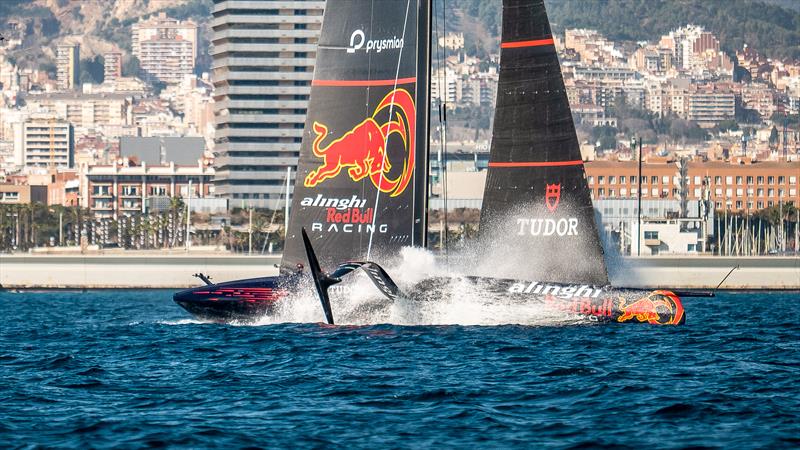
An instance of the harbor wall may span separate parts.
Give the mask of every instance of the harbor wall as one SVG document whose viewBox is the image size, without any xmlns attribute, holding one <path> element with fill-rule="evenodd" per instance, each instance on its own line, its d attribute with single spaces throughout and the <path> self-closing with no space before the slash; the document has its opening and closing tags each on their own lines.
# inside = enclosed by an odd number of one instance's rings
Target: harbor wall
<svg viewBox="0 0 800 450">
<path fill-rule="evenodd" d="M 248 256 L 224 254 L 208 255 L 182 255 L 153 253 L 133 255 L 0 255 L 0 286 L 9 289 L 39 289 L 58 288 L 81 289 L 123 289 L 164 288 L 173 289 L 193 287 L 202 283 L 191 275 L 200 272 L 211 276 L 214 282 L 276 275 L 281 255 L 261 256 Z M 612 284 L 622 287 L 692 289 L 714 289 L 732 268 L 738 266 L 722 285 L 722 289 L 800 289 L 800 257 L 680 257 L 660 256 L 639 258 L 623 258 L 609 263 Z"/>
<path fill-rule="evenodd" d="M 280 256 L 188 255 L 157 255 L 123 255 L 0 255 L 0 285 L 5 288 L 17 288 L 36 289 L 59 288 L 96 289 L 186 288 L 201 285 L 202 281 L 191 275 L 200 272 L 212 276 L 212 282 L 277 275 L 279 270 L 273 265 L 280 263 Z"/>
</svg>

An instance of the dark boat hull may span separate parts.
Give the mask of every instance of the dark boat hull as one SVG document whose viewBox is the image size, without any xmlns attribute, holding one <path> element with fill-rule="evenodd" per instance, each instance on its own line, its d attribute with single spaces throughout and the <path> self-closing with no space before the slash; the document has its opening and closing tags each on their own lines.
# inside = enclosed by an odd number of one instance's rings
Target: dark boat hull
<svg viewBox="0 0 800 450">
<path fill-rule="evenodd" d="M 514 302 L 543 304 L 552 309 L 576 314 L 597 322 L 642 323 L 658 325 L 681 325 L 685 323 L 685 312 L 679 295 L 675 292 L 667 290 L 646 290 L 614 287 L 609 285 L 599 286 L 556 283 L 544 283 L 533 281 L 510 280 L 478 277 L 465 277 L 464 279 L 474 283 L 477 290 L 500 295 Z M 425 289 L 430 295 L 431 289 Z"/>
<path fill-rule="evenodd" d="M 173 300 L 198 320 L 222 323 L 240 322 L 245 323 L 252 323 L 274 312 L 276 305 L 293 287 L 296 281 L 293 277 L 283 277 L 279 276 L 240 280 L 198 287 L 181 291 L 174 294 Z"/>
</svg>

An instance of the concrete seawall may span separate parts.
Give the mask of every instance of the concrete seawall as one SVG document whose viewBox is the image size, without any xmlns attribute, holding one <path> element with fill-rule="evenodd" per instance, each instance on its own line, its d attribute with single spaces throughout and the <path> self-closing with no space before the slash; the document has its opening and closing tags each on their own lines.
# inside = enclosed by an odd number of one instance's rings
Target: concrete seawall
<svg viewBox="0 0 800 450">
<path fill-rule="evenodd" d="M 276 275 L 280 255 L 265 256 L 217 255 L 183 255 L 152 253 L 131 255 L 0 255 L 0 285 L 5 288 L 18 289 L 72 288 L 79 289 L 98 289 L 109 288 L 120 289 L 162 288 L 175 289 L 197 286 L 202 283 L 191 275 L 199 271 L 212 276 L 214 282 Z M 714 288 L 734 266 L 739 266 L 722 285 L 723 289 L 800 289 L 800 258 L 792 257 L 664 257 L 626 258 L 610 264 L 613 284 L 626 287 L 700 289 Z"/>
<path fill-rule="evenodd" d="M 280 262 L 280 256 L 189 255 L 178 256 L 153 254 L 149 255 L 0 255 L 0 284 L 5 288 L 81 288 L 92 289 L 115 288 L 186 288 L 201 285 L 201 281 L 191 276 L 195 273 L 201 272 L 212 276 L 213 282 L 277 275 L 278 269 L 273 266 Z"/>
<path fill-rule="evenodd" d="M 777 289 L 796 290 L 800 289 L 800 258 L 796 257 L 680 257 L 663 256 L 640 258 L 624 258 L 615 266 L 610 263 L 612 284 L 619 286 L 655 288 L 714 289 L 733 268 L 738 266 L 721 286 L 722 289 Z"/>
</svg>

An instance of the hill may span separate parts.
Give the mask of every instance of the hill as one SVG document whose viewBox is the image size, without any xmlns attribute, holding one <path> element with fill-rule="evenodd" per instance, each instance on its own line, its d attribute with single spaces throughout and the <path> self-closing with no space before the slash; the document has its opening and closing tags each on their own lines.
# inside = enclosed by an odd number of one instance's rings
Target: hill
<svg viewBox="0 0 800 450">
<path fill-rule="evenodd" d="M 8 22 L 15 21 L 23 24 L 25 37 L 22 47 L 9 51 L 9 56 L 23 67 L 41 67 L 54 72 L 55 46 L 62 42 L 72 42 L 81 44 L 82 68 L 88 81 L 101 82 L 97 77 L 97 66 L 103 67 L 99 56 L 108 51 L 121 51 L 126 61 L 130 62 L 131 42 L 131 25 L 140 19 L 162 12 L 179 19 L 194 19 L 200 26 L 201 41 L 209 36 L 206 27 L 210 17 L 212 0 L 33 0 L 0 0 L 0 30 L 6 27 Z M 206 52 L 202 52 L 198 64 L 202 69 L 209 64 L 204 56 Z M 200 49 L 207 48 L 206 44 L 201 42 Z M 99 72 L 102 78 L 102 67 Z"/>
<path fill-rule="evenodd" d="M 716 35 L 727 52 L 732 53 L 745 43 L 769 57 L 784 58 L 800 60 L 800 2 L 791 0 L 545 0 L 554 31 L 561 32 L 567 28 L 594 28 L 613 40 L 634 41 L 648 40 L 653 41 L 672 30 L 690 23 L 703 26 Z M 501 1 L 471 0 L 450 0 L 448 4 L 462 10 L 468 15 L 478 17 L 490 33 L 495 36 L 499 33 Z"/>
</svg>

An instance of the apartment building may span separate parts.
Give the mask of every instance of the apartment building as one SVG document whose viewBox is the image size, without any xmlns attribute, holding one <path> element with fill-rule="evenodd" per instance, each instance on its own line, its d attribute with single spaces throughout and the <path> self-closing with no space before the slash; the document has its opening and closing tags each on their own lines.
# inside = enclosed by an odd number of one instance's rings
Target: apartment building
<svg viewBox="0 0 800 450">
<path fill-rule="evenodd" d="M 47 116 L 34 115 L 23 124 L 23 156 L 24 166 L 38 168 L 71 168 L 74 164 L 74 133 L 72 125 L 66 121 Z"/>
<path fill-rule="evenodd" d="M 213 195 L 214 189 L 212 182 L 215 170 L 203 161 L 194 166 L 169 164 L 165 165 L 150 166 L 145 163 L 138 166 L 119 164 L 104 166 L 81 166 L 79 173 L 81 199 L 81 206 L 89 209 L 99 217 L 115 217 L 148 211 L 148 205 L 156 201 L 163 200 L 168 202 L 170 198 L 177 197 L 187 198 L 190 194 L 189 188 L 191 180 L 191 198 L 206 198 Z"/>
<path fill-rule="evenodd" d="M 122 54 L 119 52 L 108 52 L 103 55 L 104 59 L 104 83 L 113 84 L 122 76 Z"/>
<path fill-rule="evenodd" d="M 56 57 L 57 81 L 57 86 L 59 90 L 76 90 L 80 85 L 80 46 L 76 44 L 61 44 L 57 46 Z"/>
<path fill-rule="evenodd" d="M 325 1 L 233 0 L 214 0 L 213 17 L 212 81 L 215 87 L 215 111 L 216 125 L 215 150 L 217 154 L 215 183 L 218 195 L 255 207 L 276 207 L 283 193 L 287 166 L 295 166 L 298 159 L 323 12 Z"/>
<path fill-rule="evenodd" d="M 181 21 L 167 17 L 164 12 L 156 16 L 139 22 L 132 26 L 132 52 L 139 59 L 141 69 L 146 80 L 152 82 L 162 82 L 168 84 L 180 83 L 184 76 L 193 73 L 198 51 L 198 25 L 192 21 Z"/>
<path fill-rule="evenodd" d="M 688 201 L 702 200 L 706 194 L 717 210 L 727 209 L 734 212 L 750 210 L 755 211 L 783 203 L 800 205 L 800 162 L 776 162 L 772 161 L 752 162 L 745 158 L 735 158 L 733 162 L 712 161 L 704 162 L 686 162 L 685 177 L 681 185 L 681 167 L 677 161 L 651 162 L 642 163 L 642 199 L 679 199 L 683 197 Z M 637 197 L 638 162 L 634 161 L 593 161 L 585 163 L 587 178 L 593 199 Z"/>
<path fill-rule="evenodd" d="M 65 93 L 50 93 L 27 96 L 26 101 L 31 110 L 44 110 L 60 118 L 68 121 L 76 127 L 81 128 L 93 128 L 101 126 L 123 126 L 131 124 L 131 120 L 133 97 L 127 94 L 101 93 L 97 94 Z"/>
</svg>

